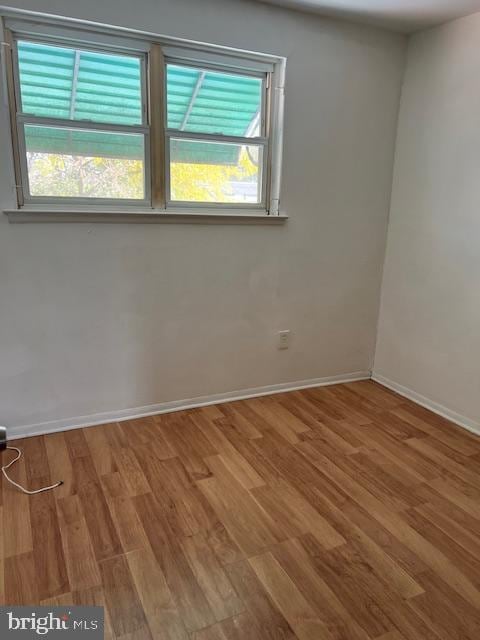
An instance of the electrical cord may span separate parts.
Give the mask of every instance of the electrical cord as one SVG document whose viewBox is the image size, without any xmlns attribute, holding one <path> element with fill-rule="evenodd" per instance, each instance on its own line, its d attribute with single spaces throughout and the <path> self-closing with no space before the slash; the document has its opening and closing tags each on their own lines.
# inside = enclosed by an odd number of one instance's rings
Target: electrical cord
<svg viewBox="0 0 480 640">
<path fill-rule="evenodd" d="M 12 450 L 17 452 L 17 456 L 6 465 L 2 466 L 1 470 L 4 476 L 7 480 L 9 482 L 24 493 L 29 495 L 33 495 L 53 489 L 63 484 L 63 481 L 60 481 L 52 485 L 48 486 L 35 490 L 29 490 L 25 488 L 13 480 L 8 476 L 7 471 L 12 465 L 20 459 L 22 455 L 22 451 L 16 447 L 8 446 L 5 448 L 8 450 Z"/>
</svg>

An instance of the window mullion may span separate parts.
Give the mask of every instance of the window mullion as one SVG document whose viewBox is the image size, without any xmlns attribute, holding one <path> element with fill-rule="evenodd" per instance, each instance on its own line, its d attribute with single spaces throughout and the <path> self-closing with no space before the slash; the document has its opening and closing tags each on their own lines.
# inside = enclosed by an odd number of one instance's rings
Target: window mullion
<svg viewBox="0 0 480 640">
<path fill-rule="evenodd" d="M 151 182 L 151 188 L 152 208 L 164 209 L 166 205 L 166 191 L 165 184 L 166 180 L 165 151 L 165 69 L 163 53 L 160 45 L 155 43 L 151 47 L 149 57 L 148 75 L 150 136 Z"/>
</svg>

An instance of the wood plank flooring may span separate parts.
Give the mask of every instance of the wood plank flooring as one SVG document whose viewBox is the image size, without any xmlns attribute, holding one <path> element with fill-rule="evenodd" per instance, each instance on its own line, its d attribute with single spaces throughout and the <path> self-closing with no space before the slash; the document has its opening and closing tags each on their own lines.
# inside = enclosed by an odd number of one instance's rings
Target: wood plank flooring
<svg viewBox="0 0 480 640">
<path fill-rule="evenodd" d="M 480 439 L 373 382 L 365 381 L 288 393 L 31 438 L 18 443 L 26 454 L 12 475 L 34 488 L 62 479 L 64 483 L 58 490 L 33 496 L 22 495 L 3 480 L 0 509 L 0 602 L 10 604 L 98 604 L 106 607 L 106 639 L 151 640 L 473 640 L 480 638 Z"/>
</svg>

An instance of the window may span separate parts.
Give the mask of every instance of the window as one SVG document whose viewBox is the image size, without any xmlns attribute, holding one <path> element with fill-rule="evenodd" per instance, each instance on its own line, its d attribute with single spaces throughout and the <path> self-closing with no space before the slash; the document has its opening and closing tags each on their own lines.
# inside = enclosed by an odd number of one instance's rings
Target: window
<svg viewBox="0 0 480 640">
<path fill-rule="evenodd" d="M 185 211 L 225 211 L 278 215 L 284 59 L 167 39 L 155 40 L 146 34 L 116 34 L 111 28 L 66 26 L 64 20 L 51 18 L 45 26 L 7 16 L 5 35 L 10 56 L 6 68 L 9 91 L 13 144 L 19 207 L 35 210 L 46 206 L 65 210 L 67 205 L 86 211 L 110 207 L 159 213 Z"/>
<path fill-rule="evenodd" d="M 20 111 L 17 115 L 17 125 L 21 154 L 24 196 L 26 202 L 59 199 L 80 201 L 93 200 L 120 200 L 127 202 L 147 201 L 149 188 L 146 182 L 146 158 L 148 129 L 145 120 L 143 58 L 136 56 L 128 56 L 18 39 L 16 46 Z"/>
<path fill-rule="evenodd" d="M 169 202 L 212 202 L 261 205 L 264 199 L 263 179 L 264 171 L 264 161 L 267 157 L 264 110 L 265 74 L 255 76 L 222 72 L 211 69 L 173 64 L 167 64 L 167 153 L 169 165 Z"/>
</svg>

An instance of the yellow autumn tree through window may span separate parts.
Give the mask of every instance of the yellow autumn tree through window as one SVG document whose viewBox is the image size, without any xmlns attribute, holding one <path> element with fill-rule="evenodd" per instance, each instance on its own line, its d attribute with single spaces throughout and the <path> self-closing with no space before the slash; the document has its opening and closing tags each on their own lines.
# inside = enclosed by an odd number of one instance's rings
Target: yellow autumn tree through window
<svg viewBox="0 0 480 640">
<path fill-rule="evenodd" d="M 27 154 L 28 171 L 31 195 L 36 196 L 91 198 L 128 199 L 144 199 L 144 189 L 143 162 L 135 159 L 77 156 L 58 154 L 33 152 Z"/>
<path fill-rule="evenodd" d="M 95 157 L 33 152 L 28 154 L 28 168 L 31 193 L 36 196 L 99 198 L 142 199 L 144 195 L 143 161 L 133 159 Z M 171 169 L 172 200 L 190 202 L 256 202 L 259 176 L 258 158 L 254 158 L 247 148 L 241 148 L 237 164 L 226 165 L 202 163 L 172 162 Z"/>
<path fill-rule="evenodd" d="M 222 203 L 241 202 L 257 202 L 258 198 L 257 192 L 259 181 L 259 174 L 258 157 L 254 158 L 247 148 L 243 147 L 240 152 L 237 164 L 230 165 L 174 162 L 171 165 L 171 195 L 173 200 L 190 202 L 218 202 Z"/>
</svg>

